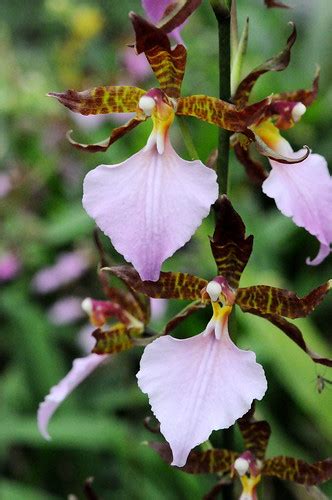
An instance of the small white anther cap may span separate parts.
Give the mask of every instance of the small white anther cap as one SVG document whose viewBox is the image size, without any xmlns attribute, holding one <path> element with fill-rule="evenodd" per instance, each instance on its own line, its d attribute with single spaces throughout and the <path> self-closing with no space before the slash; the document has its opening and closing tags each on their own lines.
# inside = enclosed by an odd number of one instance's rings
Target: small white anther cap
<svg viewBox="0 0 332 500">
<path fill-rule="evenodd" d="M 86 298 L 82 301 L 81 306 L 83 310 L 83 311 L 89 315 L 91 314 L 93 310 L 93 306 L 91 298 Z"/>
<path fill-rule="evenodd" d="M 156 103 L 154 99 L 152 97 L 148 96 L 142 96 L 139 101 L 139 108 L 143 110 L 146 116 L 151 116 L 151 114 L 156 105 Z"/>
<path fill-rule="evenodd" d="M 220 284 L 215 281 L 210 281 L 207 286 L 206 289 L 206 290 L 210 297 L 212 302 L 216 302 L 218 299 L 221 292 L 221 288 Z"/>
<path fill-rule="evenodd" d="M 248 471 L 249 469 L 249 461 L 241 457 L 240 457 L 235 460 L 234 465 L 235 470 L 236 470 L 240 477 L 244 476 Z"/>
<path fill-rule="evenodd" d="M 294 107 L 292 111 L 292 117 L 294 121 L 294 122 L 298 122 L 302 116 L 306 111 L 306 107 L 303 103 L 299 102 L 294 106 Z"/>
</svg>

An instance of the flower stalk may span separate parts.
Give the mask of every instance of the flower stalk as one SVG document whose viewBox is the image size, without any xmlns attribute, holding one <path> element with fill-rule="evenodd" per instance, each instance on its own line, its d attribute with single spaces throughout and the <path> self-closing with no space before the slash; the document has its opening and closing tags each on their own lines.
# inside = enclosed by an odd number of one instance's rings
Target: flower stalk
<svg viewBox="0 0 332 500">
<path fill-rule="evenodd" d="M 225 101 L 229 101 L 231 94 L 231 46 L 230 42 L 231 38 L 231 0 L 211 0 L 211 5 L 213 9 L 218 25 L 219 51 L 219 98 Z M 217 172 L 217 179 L 219 187 L 219 194 L 227 194 L 228 188 L 229 153 L 229 146 L 230 132 L 222 128 L 219 128 L 218 147 Z"/>
</svg>

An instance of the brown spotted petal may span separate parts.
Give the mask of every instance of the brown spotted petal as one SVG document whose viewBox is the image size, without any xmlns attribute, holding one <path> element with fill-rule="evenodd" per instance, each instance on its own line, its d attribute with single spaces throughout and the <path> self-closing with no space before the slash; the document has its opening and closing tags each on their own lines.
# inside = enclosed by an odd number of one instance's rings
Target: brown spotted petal
<svg viewBox="0 0 332 500">
<path fill-rule="evenodd" d="M 300 102 L 307 107 L 311 105 L 316 98 L 318 93 L 319 86 L 320 70 L 318 67 L 316 72 L 311 89 L 300 89 L 296 91 L 290 92 L 285 92 L 272 95 L 272 101 L 271 106 L 276 102 L 280 101 L 295 102 Z"/>
<path fill-rule="evenodd" d="M 210 243 L 212 251 L 218 270 L 218 274 L 224 277 L 232 288 L 237 288 L 242 273 L 248 261 L 252 251 L 253 240 L 252 236 L 245 237 L 245 226 L 241 218 L 234 209 L 225 195 L 218 199 L 215 204 L 216 222 L 216 226 L 215 231 Z"/>
<path fill-rule="evenodd" d="M 192 474 L 225 473 L 230 471 L 233 463 L 239 455 L 239 453 L 230 450 L 222 449 L 213 449 L 202 452 L 191 451 L 189 455 L 185 466 L 180 468 L 182 471 Z M 172 461 L 172 453 L 168 443 L 150 442 L 149 446 L 156 451 L 165 462 L 170 464 Z"/>
<path fill-rule="evenodd" d="M 332 359 L 323 357 L 311 350 L 307 345 L 299 328 L 295 325 L 291 323 L 284 318 L 277 315 L 269 314 L 263 314 L 256 311 L 255 312 L 251 311 L 254 314 L 266 319 L 281 330 L 293 341 L 316 363 L 331 367 L 332 367 Z"/>
<path fill-rule="evenodd" d="M 268 314 L 273 314 L 289 318 L 296 318 L 305 317 L 311 313 L 322 301 L 332 285 L 332 280 L 329 281 L 311 291 L 310 293 L 302 298 L 298 297 L 296 293 L 287 290 L 264 285 L 260 285 L 243 288 L 238 289 L 235 301 L 241 308 L 245 312 Z"/>
<path fill-rule="evenodd" d="M 243 148 L 239 142 L 234 145 L 234 151 L 237 158 L 239 162 L 243 165 L 248 176 L 251 181 L 255 184 L 261 186 L 265 179 L 267 178 L 268 174 L 262 163 L 252 157 L 249 147 Z"/>
<path fill-rule="evenodd" d="M 128 286 L 128 291 L 115 287 L 109 285 L 106 279 L 105 274 L 102 269 L 100 272 L 102 279 L 103 290 L 106 296 L 106 297 L 120 305 L 123 309 L 132 315 L 132 316 L 145 324 L 149 323 L 150 315 L 150 301 L 148 297 L 143 297 L 133 290 L 125 283 L 124 283 L 127 288 Z"/>
<path fill-rule="evenodd" d="M 187 318 L 192 314 L 200 309 L 205 308 L 206 304 L 202 303 L 201 301 L 197 300 L 184 308 L 169 321 L 166 325 L 163 332 L 164 335 L 168 334 L 172 331 Z"/>
<path fill-rule="evenodd" d="M 120 138 L 133 129 L 143 121 L 145 121 L 146 117 L 142 115 L 131 119 L 123 125 L 113 130 L 110 136 L 106 139 L 100 142 L 92 144 L 87 144 L 76 142 L 71 136 L 72 131 L 67 132 L 67 138 L 72 145 L 76 148 L 82 150 L 90 152 L 101 152 L 105 151 L 115 142 Z"/>
<path fill-rule="evenodd" d="M 161 20 L 158 24 L 159 28 L 168 33 L 172 31 L 176 28 L 182 25 L 186 20 L 199 6 L 202 2 L 202 0 L 176 0 L 174 3 L 170 1 L 170 9 L 167 9 L 167 11 Z"/>
<path fill-rule="evenodd" d="M 96 340 L 96 344 L 92 352 L 100 355 L 105 354 L 111 354 L 121 352 L 130 349 L 134 344 L 132 339 L 140 333 L 142 333 L 142 331 L 138 329 L 130 329 L 129 331 L 127 326 L 121 323 L 117 323 L 110 328 L 106 330 L 97 329 L 92 334 Z"/>
<path fill-rule="evenodd" d="M 244 131 L 252 125 L 258 122 L 264 114 L 272 99 L 268 98 L 240 109 L 233 104 L 227 102 L 214 97 L 210 97 L 205 95 L 193 95 L 186 97 L 180 97 L 177 104 L 176 115 L 192 116 L 209 123 L 231 131 L 238 132 Z"/>
<path fill-rule="evenodd" d="M 54 97 L 62 104 L 74 112 L 84 115 L 90 115 L 116 113 L 122 113 L 137 112 L 139 99 L 147 92 L 139 88 L 131 86 L 102 86 L 79 92 L 74 90 L 68 90 L 62 93 L 49 93 L 48 96 Z"/>
<path fill-rule="evenodd" d="M 245 106 L 248 102 L 251 91 L 256 82 L 260 76 L 270 71 L 282 71 L 287 67 L 290 61 L 291 49 L 296 39 L 296 30 L 295 26 L 292 22 L 291 24 L 293 28 L 292 32 L 287 41 L 286 47 L 279 53 L 251 71 L 247 77 L 245 77 L 239 85 L 233 99 L 236 104 L 240 106 Z"/>
<path fill-rule="evenodd" d="M 299 459 L 291 458 L 293 457 L 278 456 L 265 461 L 262 471 L 264 475 L 277 477 L 284 480 L 293 481 L 306 486 L 313 486 L 324 482 L 332 478 L 332 459 L 330 458 L 311 464 Z"/>
<path fill-rule="evenodd" d="M 288 8 L 286 9 L 290 8 L 290 7 L 283 3 L 275 0 L 264 0 L 265 5 L 269 8 Z"/>
<path fill-rule="evenodd" d="M 158 281 L 142 281 L 139 276 L 138 272 L 131 266 L 122 265 L 124 266 L 116 266 L 103 269 L 110 272 L 127 283 L 127 285 L 136 291 L 147 295 L 153 298 L 172 298 L 190 300 L 199 300 L 201 297 L 201 290 L 207 285 L 208 281 L 187 273 L 160 272 L 160 277 Z"/>
<path fill-rule="evenodd" d="M 153 25 L 131 11 L 130 16 L 136 35 L 136 42 L 135 46 L 138 54 L 144 52 L 155 75 L 160 85 L 160 88 L 170 97 L 179 98 L 186 62 L 186 48 L 182 45 L 178 45 L 172 49 L 168 38 L 164 31 Z"/>
<path fill-rule="evenodd" d="M 192 474 L 211 473 L 225 473 L 230 472 L 232 465 L 239 455 L 237 452 L 225 449 L 211 449 L 203 452 L 198 452 L 192 451 L 189 455 L 186 465 L 181 469 L 184 471 Z"/>
<path fill-rule="evenodd" d="M 257 459 L 263 460 L 266 452 L 266 450 L 271 433 L 271 429 L 269 424 L 265 421 L 257 421 L 250 415 L 250 411 L 245 416 L 237 420 L 238 425 L 242 435 L 245 445 L 246 450 L 250 450 Z"/>
</svg>

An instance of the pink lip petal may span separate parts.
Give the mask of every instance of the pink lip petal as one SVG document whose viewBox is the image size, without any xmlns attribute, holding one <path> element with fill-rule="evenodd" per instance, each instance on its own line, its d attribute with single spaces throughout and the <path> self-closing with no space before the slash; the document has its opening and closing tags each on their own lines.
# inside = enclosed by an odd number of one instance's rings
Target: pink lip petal
<svg viewBox="0 0 332 500">
<path fill-rule="evenodd" d="M 88 214 L 95 219 L 97 224 L 111 240 L 117 251 L 123 255 L 125 259 L 133 264 L 143 280 L 158 280 L 162 263 L 189 240 L 204 218 L 208 215 L 211 205 L 218 197 L 218 190 L 215 172 L 203 165 L 199 160 L 187 161 L 180 158 L 174 150 L 167 137 L 163 154 L 158 153 L 155 144 L 146 147 L 122 163 L 114 165 L 101 165 L 87 174 L 84 181 L 83 205 Z"/>
<path fill-rule="evenodd" d="M 308 158 L 301 163 L 293 164 L 282 164 L 273 160 L 269 160 L 272 168 L 268 178 L 264 182 L 262 188 L 265 194 L 274 199 L 279 210 L 285 215 L 292 218 L 296 225 L 303 227 L 318 239 L 321 245 L 319 253 L 314 260 L 307 259 L 307 264 L 314 265 L 320 264 L 330 252 L 330 245 L 332 241 L 332 181 L 325 158 L 317 154 L 311 154 Z"/>
<path fill-rule="evenodd" d="M 72 369 L 68 373 L 58 384 L 52 387 L 49 394 L 45 398 L 43 402 L 39 405 L 37 417 L 39 431 L 45 439 L 50 440 L 51 438 L 48 432 L 48 425 L 51 418 L 58 407 L 79 384 L 86 378 L 100 365 L 108 358 L 110 359 L 110 355 L 103 355 L 91 354 L 85 357 L 74 360 Z"/>
<path fill-rule="evenodd" d="M 191 449 L 208 439 L 213 430 L 227 428 L 248 411 L 254 399 L 261 399 L 266 391 L 267 384 L 263 369 L 255 360 L 254 352 L 241 350 L 230 340 L 226 326 L 221 339 L 217 340 L 213 330 L 206 335 L 202 334 L 185 340 L 179 340 L 169 336 L 161 337 L 146 347 L 141 360 L 140 370 L 137 375 L 139 388 L 148 395 L 152 409 L 161 424 L 161 431 L 170 445 L 173 453 L 172 465 L 183 466 Z"/>
</svg>

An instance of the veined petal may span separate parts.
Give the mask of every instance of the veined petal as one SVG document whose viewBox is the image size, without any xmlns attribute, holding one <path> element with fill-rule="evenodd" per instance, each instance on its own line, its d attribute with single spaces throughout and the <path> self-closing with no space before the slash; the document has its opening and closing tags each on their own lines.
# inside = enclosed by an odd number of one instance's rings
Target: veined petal
<svg viewBox="0 0 332 500">
<path fill-rule="evenodd" d="M 161 20 L 167 8 L 172 2 L 169 0 L 157 0 L 159 1 L 151 0 L 142 0 L 142 5 L 148 17 L 155 23 L 156 23 Z"/>
<path fill-rule="evenodd" d="M 140 370 L 137 375 L 139 388 L 148 395 L 152 409 L 161 424 L 161 431 L 171 446 L 173 457 L 172 465 L 183 466 L 186 462 L 190 450 L 207 439 L 213 430 L 227 428 L 248 411 L 254 399 L 261 399 L 266 391 L 267 385 L 263 369 L 255 360 L 254 352 L 241 350 L 230 340 L 226 326 L 223 330 L 222 339 L 217 340 L 213 329 L 191 338 L 180 340 L 167 336 L 161 337 L 146 347 L 141 360 Z"/>
<path fill-rule="evenodd" d="M 175 16 L 179 10 L 179 8 L 175 2 L 174 4 L 174 0 L 157 0 L 159 1 L 151 0 L 142 0 L 142 5 L 147 15 L 153 23 L 162 22 L 159 24 L 164 24 L 165 21 L 169 21 L 173 13 Z M 182 38 L 180 34 L 183 24 L 180 25 L 169 33 L 170 36 L 173 36 L 177 43 L 183 44 Z M 164 22 L 163 21 L 164 16 L 166 18 Z"/>
<path fill-rule="evenodd" d="M 39 405 L 37 417 L 38 421 L 38 428 L 40 432 L 45 439 L 50 440 L 51 438 L 48 432 L 48 425 L 49 421 L 58 407 L 77 386 L 86 378 L 101 364 L 110 356 L 104 355 L 91 354 L 83 358 L 79 358 L 74 360 L 72 369 L 68 373 L 59 383 L 51 388 L 50 393 L 46 396 L 44 401 Z"/>
<path fill-rule="evenodd" d="M 262 186 L 263 192 L 268 196 L 275 199 L 277 207 L 285 215 L 292 218 L 296 225 L 304 228 L 318 239 L 321 245 L 317 257 L 311 261 L 307 258 L 307 264 L 318 265 L 330 252 L 330 245 L 332 241 L 332 181 L 325 158 L 317 154 L 312 154 L 306 159 L 300 163 L 286 165 L 270 159 L 272 170 Z"/>
<path fill-rule="evenodd" d="M 203 218 L 208 215 L 211 204 L 217 199 L 218 191 L 215 172 L 205 166 L 199 161 L 187 161 L 180 158 L 166 137 L 164 154 L 159 154 L 154 143 L 146 147 L 122 163 L 114 165 L 102 165 L 87 174 L 84 183 L 83 205 L 89 215 L 95 219 L 97 224 L 111 239 L 114 246 L 124 257 L 127 261 L 132 262 L 143 280 L 158 281 L 162 263 L 189 240 Z"/>
</svg>

